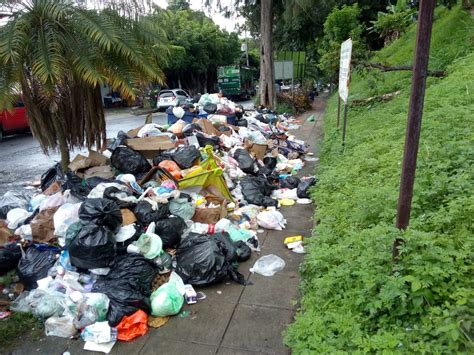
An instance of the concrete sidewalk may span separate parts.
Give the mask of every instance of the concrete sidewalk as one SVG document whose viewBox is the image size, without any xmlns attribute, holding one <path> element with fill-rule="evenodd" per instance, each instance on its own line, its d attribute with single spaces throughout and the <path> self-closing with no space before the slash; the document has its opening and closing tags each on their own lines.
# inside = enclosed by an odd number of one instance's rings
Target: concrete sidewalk
<svg viewBox="0 0 474 355">
<path fill-rule="evenodd" d="M 190 314 L 186 316 L 176 315 L 165 325 L 157 329 L 150 328 L 146 335 L 129 343 L 117 342 L 111 353 L 128 355 L 137 354 L 249 354 L 254 353 L 287 354 L 291 351 L 283 345 L 282 333 L 292 321 L 298 300 L 299 266 L 305 256 L 289 251 L 283 244 L 284 237 L 298 235 L 310 238 L 313 225 L 313 205 L 296 205 L 289 207 L 283 207 L 282 212 L 289 223 L 284 231 L 267 231 L 258 235 L 261 246 L 260 254 L 252 253 L 251 259 L 239 265 L 239 269 L 253 285 L 245 286 L 230 282 L 195 289 L 205 293 L 208 298 L 193 305 L 185 305 L 180 313 L 187 310 Z M 73 355 L 83 353 L 94 354 L 83 350 L 84 342 L 80 340 L 69 340 L 53 337 L 45 337 L 38 342 L 25 344 L 11 354 L 61 354 L 67 350 Z M 305 122 L 295 134 L 300 139 L 304 139 L 310 146 L 310 150 L 317 157 L 319 152 L 316 144 L 322 134 L 322 127 L 321 123 L 326 105 L 326 98 L 316 98 L 312 111 L 301 116 L 302 120 L 314 113 L 317 122 Z M 285 260 L 286 268 L 270 278 L 250 273 L 249 269 L 261 255 L 276 254 Z M 308 162 L 298 176 L 312 175 L 317 162 Z"/>
</svg>

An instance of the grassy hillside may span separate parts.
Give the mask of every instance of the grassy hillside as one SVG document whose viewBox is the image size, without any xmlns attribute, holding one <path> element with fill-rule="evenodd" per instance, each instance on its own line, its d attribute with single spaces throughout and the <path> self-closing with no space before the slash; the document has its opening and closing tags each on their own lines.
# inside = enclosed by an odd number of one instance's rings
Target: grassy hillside
<svg viewBox="0 0 474 355">
<path fill-rule="evenodd" d="M 410 229 L 402 234 L 394 226 L 410 88 L 410 72 L 354 74 L 350 96 L 359 98 L 400 90 L 401 94 L 388 103 L 376 103 L 368 107 L 351 108 L 349 112 L 347 145 L 345 152 L 341 154 L 341 132 L 335 129 L 337 97 L 331 98 L 325 119 L 325 137 L 322 146 L 321 164 L 317 172 L 319 182 L 312 195 L 318 207 L 315 216 L 321 222 L 314 231 L 314 237 L 308 241 L 308 253 L 301 270 L 303 299 L 295 323 L 287 330 L 286 343 L 297 353 L 377 352 L 424 353 L 474 352 L 474 270 L 473 266 L 474 222 L 474 22 L 466 12 L 457 7 L 451 10 L 437 9 L 433 33 L 430 60 L 430 69 L 447 70 L 448 74 L 444 79 L 429 78 L 427 88 Z M 400 39 L 375 55 L 374 61 L 391 64 L 408 64 L 412 61 L 415 33 L 414 27 Z M 405 240 L 399 263 L 394 266 L 391 261 L 392 240 L 400 236 Z"/>
</svg>

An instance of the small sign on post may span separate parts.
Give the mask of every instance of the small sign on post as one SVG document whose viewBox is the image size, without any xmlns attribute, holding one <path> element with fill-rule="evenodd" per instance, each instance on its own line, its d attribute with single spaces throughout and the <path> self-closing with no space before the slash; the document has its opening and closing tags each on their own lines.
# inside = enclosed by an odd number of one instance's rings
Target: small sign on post
<svg viewBox="0 0 474 355">
<path fill-rule="evenodd" d="M 352 45 L 352 41 L 350 38 L 341 44 L 340 60 L 339 77 L 339 88 L 338 86 L 339 99 L 344 102 L 344 115 L 343 128 L 342 145 L 345 146 L 345 139 L 347 124 L 347 113 L 348 105 L 349 87 L 350 75 L 351 63 Z M 340 109 L 340 105 L 338 103 L 338 127 L 339 125 Z"/>
</svg>

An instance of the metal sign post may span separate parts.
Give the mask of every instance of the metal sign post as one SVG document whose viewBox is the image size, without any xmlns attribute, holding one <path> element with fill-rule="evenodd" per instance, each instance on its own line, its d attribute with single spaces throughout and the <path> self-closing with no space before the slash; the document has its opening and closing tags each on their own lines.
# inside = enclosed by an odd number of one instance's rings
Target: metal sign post
<svg viewBox="0 0 474 355">
<path fill-rule="evenodd" d="M 348 39 L 341 44 L 340 60 L 339 77 L 339 88 L 338 86 L 339 97 L 344 103 L 344 117 L 342 139 L 342 146 L 345 147 L 345 141 L 347 125 L 348 96 L 349 92 L 349 86 L 351 63 L 352 40 Z M 337 123 L 339 128 L 340 108 L 340 100 L 338 103 L 338 119 Z"/>
<path fill-rule="evenodd" d="M 435 5 L 435 0 L 420 0 L 416 40 L 415 56 L 413 70 L 411 95 L 410 99 L 403 160 L 397 213 L 396 227 L 401 230 L 405 230 L 409 224 L 417 157 L 421 127 L 425 91 L 429 56 L 429 52 L 432 28 L 433 17 Z M 402 240 L 397 238 L 393 243 L 392 254 L 393 261 L 396 261 L 399 254 L 398 247 L 402 244 Z"/>
<path fill-rule="evenodd" d="M 340 113 L 341 99 L 339 95 L 338 96 L 338 101 L 337 118 L 337 127 L 339 130 L 340 122 Z"/>
</svg>

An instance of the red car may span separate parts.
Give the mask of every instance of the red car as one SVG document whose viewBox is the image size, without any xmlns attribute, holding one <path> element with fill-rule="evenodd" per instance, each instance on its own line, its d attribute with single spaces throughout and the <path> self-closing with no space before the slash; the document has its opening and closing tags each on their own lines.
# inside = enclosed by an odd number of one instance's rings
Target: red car
<svg viewBox="0 0 474 355">
<path fill-rule="evenodd" d="M 26 111 L 24 105 L 22 101 L 19 101 L 15 104 L 13 112 L 9 112 L 6 110 L 0 113 L 0 142 L 4 136 L 17 133 L 25 132 L 29 130 L 29 123 L 26 115 Z"/>
</svg>

